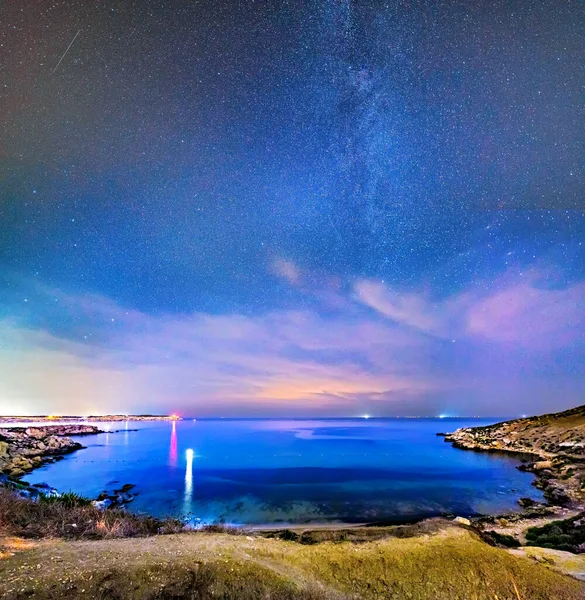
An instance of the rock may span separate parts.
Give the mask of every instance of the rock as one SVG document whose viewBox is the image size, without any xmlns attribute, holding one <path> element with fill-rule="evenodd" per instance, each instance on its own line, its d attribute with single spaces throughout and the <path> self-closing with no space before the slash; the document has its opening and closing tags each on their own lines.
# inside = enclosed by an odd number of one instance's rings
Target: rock
<svg viewBox="0 0 585 600">
<path fill-rule="evenodd" d="M 124 503 L 128 503 L 133 501 L 135 497 L 131 494 L 127 492 L 122 492 L 118 497 L 118 501 Z"/>
<path fill-rule="evenodd" d="M 554 487 L 548 487 L 544 492 L 544 496 L 550 504 L 562 506 L 567 506 L 572 501 L 565 491 L 560 488 Z"/>
<path fill-rule="evenodd" d="M 469 519 L 462 517 L 458 516 L 453 519 L 453 522 L 455 522 L 462 525 L 471 526 L 471 522 Z"/>
<path fill-rule="evenodd" d="M 60 497 L 61 494 L 54 488 L 45 483 L 40 483 L 36 484 L 33 484 L 32 488 L 36 489 L 42 495 L 48 497 Z"/>
<path fill-rule="evenodd" d="M 545 461 L 539 461 L 535 463 L 534 462 L 533 469 L 537 471 L 546 469 L 550 469 L 553 467 L 553 463 L 551 461 L 547 460 Z"/>
<path fill-rule="evenodd" d="M 526 508 L 531 507 L 537 504 L 537 502 L 532 499 L 528 497 L 521 497 L 518 501 L 518 503 L 521 507 Z"/>
<path fill-rule="evenodd" d="M 110 507 L 113 503 L 109 498 L 105 498 L 107 499 L 97 501 L 93 501 L 92 504 L 94 507 L 100 510 L 104 510 Z"/>
<path fill-rule="evenodd" d="M 80 443 L 73 440 L 66 435 L 86 435 L 100 433 L 99 429 L 94 426 L 73 424 L 67 425 L 22 428 L 22 427 L 0 428 L 0 470 L 14 477 L 20 477 L 25 473 L 48 462 L 59 459 L 63 455 L 79 449 L 83 447 Z"/>
<path fill-rule="evenodd" d="M 128 492 L 137 486 L 134 484 L 124 484 L 120 489 L 116 489 L 115 488 L 114 493 L 118 494 L 119 493 Z"/>
<path fill-rule="evenodd" d="M 36 483 L 31 487 L 34 487 L 40 490 L 47 490 L 54 489 L 46 483 L 44 482 L 39 482 L 41 483 Z"/>
</svg>

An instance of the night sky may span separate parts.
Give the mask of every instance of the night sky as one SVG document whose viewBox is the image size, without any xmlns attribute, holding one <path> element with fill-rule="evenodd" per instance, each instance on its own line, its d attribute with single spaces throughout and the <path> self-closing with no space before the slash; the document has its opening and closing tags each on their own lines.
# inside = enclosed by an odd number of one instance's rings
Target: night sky
<svg viewBox="0 0 585 600">
<path fill-rule="evenodd" d="M 585 401 L 585 3 L 567 0 L 404 1 L 346 0 L 186 0 L 12 1 L 0 5 L 0 414 L 177 413 L 190 416 L 465 415 L 511 416 L 563 409 Z"/>
</svg>

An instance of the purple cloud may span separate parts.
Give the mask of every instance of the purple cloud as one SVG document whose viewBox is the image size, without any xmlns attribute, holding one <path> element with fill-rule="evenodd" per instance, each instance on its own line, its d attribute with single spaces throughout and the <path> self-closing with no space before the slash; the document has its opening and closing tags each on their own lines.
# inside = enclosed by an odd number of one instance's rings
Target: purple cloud
<svg viewBox="0 0 585 600">
<path fill-rule="evenodd" d="M 276 310 L 259 315 L 197 313 L 155 316 L 122 307 L 107 298 L 93 295 L 70 295 L 46 288 L 39 293 L 56 297 L 55 308 L 63 319 L 47 319 L 47 323 L 66 321 L 72 324 L 63 331 L 29 324 L 25 317 L 0 320 L 0 396 L 3 412 L 150 412 L 173 411 L 206 414 L 391 414 L 421 411 L 440 412 L 457 405 L 459 412 L 483 412 L 468 407 L 484 404 L 483 413 L 492 412 L 494 394 L 503 399 L 513 394 L 519 406 L 531 403 L 540 371 L 555 363 L 546 357 L 552 352 L 583 346 L 585 283 L 580 282 L 556 289 L 539 287 L 539 272 L 509 273 L 489 286 L 476 286 L 452 297 L 436 298 L 424 290 L 399 291 L 380 281 L 359 279 L 339 286 L 332 277 L 318 278 L 295 269 L 282 277 L 299 286 L 298 272 L 305 290 L 313 296 L 317 309 Z M 577 393 L 575 362 L 568 370 L 554 373 L 571 398 Z M 333 294 L 339 298 L 333 311 L 329 300 Z"/>
</svg>

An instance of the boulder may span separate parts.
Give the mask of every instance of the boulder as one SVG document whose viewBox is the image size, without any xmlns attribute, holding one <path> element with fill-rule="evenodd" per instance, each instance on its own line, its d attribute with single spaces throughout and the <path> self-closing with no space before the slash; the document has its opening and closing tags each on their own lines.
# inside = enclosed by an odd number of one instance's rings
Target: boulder
<svg viewBox="0 0 585 600">
<path fill-rule="evenodd" d="M 534 500 L 528 497 L 521 497 L 518 501 L 518 503 L 521 507 L 526 508 L 534 506 L 534 505 L 538 503 Z"/>
<path fill-rule="evenodd" d="M 109 498 L 107 498 L 103 500 L 97 500 L 92 502 L 92 505 L 96 508 L 100 510 L 105 510 L 110 507 L 113 503 Z"/>
<path fill-rule="evenodd" d="M 469 526 L 471 525 L 471 521 L 469 519 L 462 517 L 458 516 L 453 519 L 453 522 L 463 525 Z"/>
<path fill-rule="evenodd" d="M 534 462 L 533 469 L 537 471 L 547 469 L 551 469 L 553 466 L 552 462 L 548 460 L 544 460 L 546 461 L 539 461 L 535 463 Z"/>
<path fill-rule="evenodd" d="M 30 427 L 32 428 L 27 428 L 25 431 L 26 435 L 32 438 L 39 440 L 44 439 L 47 435 L 47 429 L 45 428 L 36 428 Z"/>
<path fill-rule="evenodd" d="M 50 486 L 46 483 L 36 483 L 38 484 L 33 484 L 32 488 L 36 489 L 41 495 L 48 497 L 60 497 L 60 493 L 54 488 Z"/>
<path fill-rule="evenodd" d="M 571 499 L 568 495 L 563 489 L 556 487 L 549 487 L 544 491 L 544 495 L 550 504 L 562 506 L 566 506 L 571 503 Z"/>
<path fill-rule="evenodd" d="M 115 491 L 113 492 L 117 494 L 119 493 L 128 492 L 137 486 L 134 484 L 124 484 L 121 488 L 113 490 Z"/>
</svg>

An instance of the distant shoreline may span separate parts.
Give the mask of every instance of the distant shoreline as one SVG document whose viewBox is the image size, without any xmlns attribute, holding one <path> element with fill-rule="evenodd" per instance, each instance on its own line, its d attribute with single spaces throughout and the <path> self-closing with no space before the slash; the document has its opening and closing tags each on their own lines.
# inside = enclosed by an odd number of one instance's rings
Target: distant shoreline
<svg viewBox="0 0 585 600">
<path fill-rule="evenodd" d="M 62 423 L 111 422 L 140 421 L 179 421 L 183 419 L 176 415 L 102 415 L 80 416 L 71 416 L 39 415 L 37 416 L 0 416 L 0 424 L 11 423 L 36 423 L 41 422 L 50 424 L 55 423 Z"/>
</svg>

